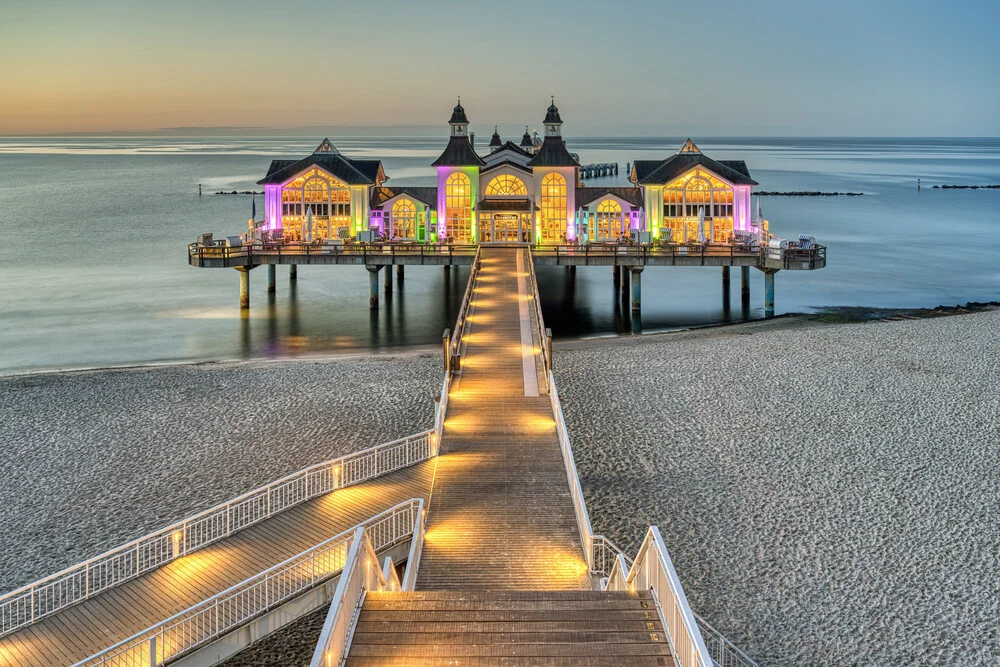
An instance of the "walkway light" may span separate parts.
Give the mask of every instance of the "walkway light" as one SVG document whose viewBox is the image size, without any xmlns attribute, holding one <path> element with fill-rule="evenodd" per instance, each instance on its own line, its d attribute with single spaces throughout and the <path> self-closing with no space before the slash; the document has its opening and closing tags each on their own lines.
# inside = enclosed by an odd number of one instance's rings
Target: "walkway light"
<svg viewBox="0 0 1000 667">
<path fill-rule="evenodd" d="M 178 530 L 172 534 L 173 557 L 175 558 L 179 557 L 180 553 L 180 544 L 182 536 L 182 531 Z"/>
</svg>

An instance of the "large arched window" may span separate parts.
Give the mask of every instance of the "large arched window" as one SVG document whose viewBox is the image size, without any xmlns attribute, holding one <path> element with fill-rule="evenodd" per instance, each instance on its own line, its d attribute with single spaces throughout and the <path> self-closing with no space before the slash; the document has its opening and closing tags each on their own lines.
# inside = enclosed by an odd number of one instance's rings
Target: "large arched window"
<svg viewBox="0 0 1000 667">
<path fill-rule="evenodd" d="M 599 205 L 597 211 L 597 237 L 602 240 L 609 239 L 617 239 L 621 237 L 623 224 L 622 209 L 619 203 L 613 199 L 605 199 Z"/>
<path fill-rule="evenodd" d="M 527 196 L 527 189 L 523 181 L 515 176 L 511 175 L 499 175 L 488 183 L 485 193 L 486 196 L 497 196 L 512 195 Z"/>
<path fill-rule="evenodd" d="M 322 238 L 335 237 L 339 228 L 350 228 L 350 188 L 318 169 L 313 169 L 282 186 L 282 224 L 286 238 L 303 238 L 303 224 L 310 210 L 313 218 L 312 239 Z"/>
<path fill-rule="evenodd" d="M 565 177 L 558 173 L 550 173 L 543 178 L 541 188 L 541 226 L 540 233 L 542 243 L 560 243 L 565 241 L 567 222 L 567 189 Z"/>
<path fill-rule="evenodd" d="M 454 241 L 462 243 L 471 242 L 471 181 L 467 175 L 457 171 L 448 177 L 445 190 L 446 200 L 446 217 L 447 235 L 452 237 Z"/>
<path fill-rule="evenodd" d="M 709 172 L 699 169 L 695 169 L 667 185 L 664 189 L 664 227 L 673 229 L 673 241 L 690 240 L 699 236 L 698 219 L 701 214 L 710 222 L 701 232 L 716 242 L 725 242 L 733 233 L 733 188 Z"/>
<path fill-rule="evenodd" d="M 416 239 L 416 206 L 410 199 L 400 199 L 393 204 L 391 212 L 392 230 L 392 234 L 393 238 L 411 239 Z"/>
</svg>

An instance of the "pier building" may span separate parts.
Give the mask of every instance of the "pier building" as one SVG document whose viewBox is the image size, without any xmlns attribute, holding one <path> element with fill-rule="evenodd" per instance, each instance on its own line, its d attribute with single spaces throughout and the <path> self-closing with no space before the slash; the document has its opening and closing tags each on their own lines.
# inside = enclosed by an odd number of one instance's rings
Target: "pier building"
<svg viewBox="0 0 1000 667">
<path fill-rule="evenodd" d="M 729 267 L 740 266 L 743 302 L 749 300 L 749 268 L 754 267 L 765 273 L 765 315 L 773 315 L 774 273 L 781 269 L 810 270 L 826 267 L 826 249 L 806 235 L 793 242 L 776 237 L 750 203 L 756 182 L 743 160 L 716 160 L 703 153 L 691 138 L 662 160 L 631 160 L 627 185 L 590 185 L 581 178 L 581 163 L 564 141 L 562 116 L 553 98 L 543 117 L 544 137 L 531 136 L 527 129 L 518 143 L 503 139 L 496 129 L 482 154 L 476 148 L 468 114 L 460 99 L 451 112 L 448 141 L 431 166 L 436 172 L 436 187 L 392 183 L 380 160 L 351 158 L 342 154 L 329 139 L 324 139 L 312 154 L 298 160 L 273 160 L 260 184 L 264 187 L 264 218 L 250 220 L 247 233 L 221 241 L 207 234 L 189 247 L 189 262 L 194 266 L 235 268 L 241 272 L 241 305 L 249 307 L 248 272 L 256 266 L 268 265 L 268 288 L 273 292 L 275 264 L 300 264 L 364 264 L 372 273 L 371 306 L 378 306 L 378 272 L 384 266 L 469 264 L 478 246 L 512 245 L 533 247 L 535 264 L 624 266 L 631 272 L 634 310 L 640 309 L 639 274 L 645 266 L 723 266 L 723 294 L 729 296 Z"/>
</svg>

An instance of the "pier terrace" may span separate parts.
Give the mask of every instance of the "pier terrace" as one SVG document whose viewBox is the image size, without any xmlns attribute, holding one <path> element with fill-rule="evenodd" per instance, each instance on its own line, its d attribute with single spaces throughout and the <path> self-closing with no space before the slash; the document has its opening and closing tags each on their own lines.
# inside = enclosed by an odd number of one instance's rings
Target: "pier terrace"
<svg viewBox="0 0 1000 667">
<path fill-rule="evenodd" d="M 311 467 L 0 597 L 0 665 L 206 666 L 219 664 L 246 646 L 317 608 L 329 609 L 311 663 L 312 667 L 390 665 L 675 665 L 679 667 L 755 667 L 754 662 L 692 612 L 659 531 L 651 526 L 634 560 L 591 528 L 551 367 L 553 360 L 539 302 L 530 248 L 477 248 L 455 330 L 443 337 L 443 382 L 431 430 Z"/>
</svg>

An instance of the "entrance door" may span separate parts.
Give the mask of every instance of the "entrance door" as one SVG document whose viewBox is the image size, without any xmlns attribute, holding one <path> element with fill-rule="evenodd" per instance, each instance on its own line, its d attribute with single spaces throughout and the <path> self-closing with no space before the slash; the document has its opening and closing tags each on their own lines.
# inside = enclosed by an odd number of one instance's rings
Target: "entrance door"
<svg viewBox="0 0 1000 667">
<path fill-rule="evenodd" d="M 495 214 L 493 219 L 494 225 L 494 234 L 493 241 L 497 243 L 521 243 L 520 236 L 519 214 Z"/>
</svg>

